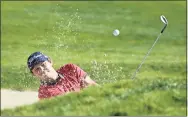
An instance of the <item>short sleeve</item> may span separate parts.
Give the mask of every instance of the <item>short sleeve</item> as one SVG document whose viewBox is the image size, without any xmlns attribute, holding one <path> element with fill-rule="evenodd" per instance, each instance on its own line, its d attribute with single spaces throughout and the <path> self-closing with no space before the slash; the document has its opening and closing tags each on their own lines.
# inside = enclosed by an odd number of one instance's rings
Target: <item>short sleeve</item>
<svg viewBox="0 0 188 117">
<path fill-rule="evenodd" d="M 71 75 L 76 76 L 77 79 L 84 77 L 88 74 L 87 73 L 79 67 L 77 65 L 73 64 L 69 63 L 71 64 L 67 64 L 62 67 L 57 71 L 64 74 L 68 74 Z"/>
<path fill-rule="evenodd" d="M 58 70 L 56 71 L 63 74 L 64 75 L 66 76 L 64 77 L 69 79 L 67 80 L 74 82 L 75 81 L 82 87 L 84 86 L 82 86 L 84 82 L 84 79 L 87 75 L 87 73 L 82 69 L 78 66 L 74 64 L 68 63 L 70 64 L 67 64 L 62 67 Z"/>
<path fill-rule="evenodd" d="M 82 80 L 87 74 L 85 71 L 78 66 L 74 64 L 70 64 L 72 63 L 68 64 L 67 64 L 63 66 L 60 70 L 57 70 L 61 73 L 66 74 L 70 77 L 69 78 L 76 80 L 78 83 L 81 83 Z"/>
<path fill-rule="evenodd" d="M 78 79 L 85 77 L 87 74 L 85 71 L 76 65 L 74 64 L 72 64 L 72 66 L 75 70 L 76 75 Z"/>
<path fill-rule="evenodd" d="M 84 79 L 87 75 L 87 73 L 79 67 L 76 65 L 72 64 L 72 66 L 75 70 L 75 74 L 78 82 L 81 88 L 84 88 L 85 86 Z"/>
</svg>

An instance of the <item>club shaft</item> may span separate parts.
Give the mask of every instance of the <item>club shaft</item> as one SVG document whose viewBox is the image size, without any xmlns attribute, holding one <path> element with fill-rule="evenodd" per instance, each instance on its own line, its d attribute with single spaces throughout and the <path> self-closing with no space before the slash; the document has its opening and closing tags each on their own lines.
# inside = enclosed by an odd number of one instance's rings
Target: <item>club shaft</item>
<svg viewBox="0 0 188 117">
<path fill-rule="evenodd" d="M 160 37 L 162 33 L 160 33 L 155 41 L 152 46 L 147 53 L 139 66 L 135 72 L 132 77 L 132 79 L 134 79 L 137 73 L 141 67 L 147 57 L 150 53 L 153 48 L 159 39 L 159 37 Z"/>
<path fill-rule="evenodd" d="M 167 26 L 166 24 L 163 29 L 162 28 L 161 32 L 162 34 Z"/>
</svg>

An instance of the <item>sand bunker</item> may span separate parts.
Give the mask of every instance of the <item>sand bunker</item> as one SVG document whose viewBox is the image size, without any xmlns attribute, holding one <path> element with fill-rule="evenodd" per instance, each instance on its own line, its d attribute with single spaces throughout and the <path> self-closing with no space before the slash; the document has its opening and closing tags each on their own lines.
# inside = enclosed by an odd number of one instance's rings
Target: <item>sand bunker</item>
<svg viewBox="0 0 188 117">
<path fill-rule="evenodd" d="M 18 106 L 27 105 L 34 103 L 38 101 L 38 92 L 28 91 L 16 91 L 5 89 L 1 89 L 1 110 L 2 110 L 6 108 L 14 108 Z"/>
</svg>

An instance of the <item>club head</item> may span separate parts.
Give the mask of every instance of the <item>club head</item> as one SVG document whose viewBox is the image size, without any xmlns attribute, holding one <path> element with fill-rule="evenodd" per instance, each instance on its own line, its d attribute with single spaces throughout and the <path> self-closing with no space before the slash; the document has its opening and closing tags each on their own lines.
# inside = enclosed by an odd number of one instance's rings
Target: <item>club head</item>
<svg viewBox="0 0 188 117">
<path fill-rule="evenodd" d="M 168 23 L 168 22 L 164 15 L 161 15 L 160 17 L 162 22 L 167 25 Z"/>
<path fill-rule="evenodd" d="M 161 15 L 160 18 L 161 20 L 165 25 L 161 31 L 162 34 L 166 28 L 168 24 L 168 22 L 164 15 Z"/>
</svg>

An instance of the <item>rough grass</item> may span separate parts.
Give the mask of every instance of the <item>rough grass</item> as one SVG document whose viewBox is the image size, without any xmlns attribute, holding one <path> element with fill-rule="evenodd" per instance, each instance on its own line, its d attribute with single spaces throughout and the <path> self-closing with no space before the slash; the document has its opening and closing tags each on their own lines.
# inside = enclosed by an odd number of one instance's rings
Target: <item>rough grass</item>
<svg viewBox="0 0 188 117">
<path fill-rule="evenodd" d="M 69 62 L 74 63 L 78 65 L 90 74 L 92 78 L 100 84 L 103 88 L 90 88 L 79 94 L 72 94 L 62 97 L 61 96 L 48 101 L 43 101 L 30 106 L 22 107 L 11 110 L 2 110 L 2 115 L 95 115 L 176 115 L 178 116 L 186 114 L 186 1 L 158 1 L 154 2 L 146 1 L 123 1 L 89 2 L 85 1 L 73 2 L 54 2 L 50 1 L 32 2 L 22 2 L 4 1 L 1 5 L 2 18 L 1 63 L 1 88 L 6 88 L 20 90 L 37 90 L 39 85 L 38 80 L 31 75 L 26 66 L 27 57 L 34 51 L 41 51 L 51 57 L 54 63 L 54 67 L 57 68 Z M 130 80 L 132 75 L 148 50 L 151 46 L 159 33 L 163 25 L 160 20 L 159 15 L 165 15 L 169 22 L 169 25 L 146 60 L 141 69 L 137 75 L 136 80 Z M 120 29 L 120 36 L 114 37 L 111 32 L 115 29 Z"/>
<path fill-rule="evenodd" d="M 111 84 L 106 85 L 100 88 L 92 87 L 81 92 L 79 94 L 73 93 L 66 96 L 61 96 L 47 100 L 42 101 L 29 106 L 25 106 L 10 110 L 6 109 L 2 111 L 2 115 L 27 115 L 31 116 L 35 113 L 34 115 L 39 116 L 59 116 L 63 115 L 68 116 L 88 116 L 86 115 L 93 116 L 91 115 L 100 116 L 109 116 L 122 115 L 126 116 L 126 115 L 130 116 L 141 115 L 150 115 L 154 116 L 159 115 L 170 116 L 168 115 L 185 116 L 186 114 L 186 83 L 182 83 L 182 78 L 181 80 L 177 79 L 163 79 L 159 77 L 158 79 L 130 80 L 125 80 Z"/>
</svg>

